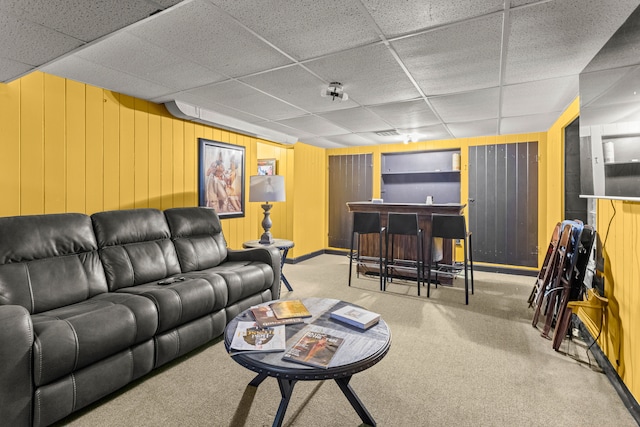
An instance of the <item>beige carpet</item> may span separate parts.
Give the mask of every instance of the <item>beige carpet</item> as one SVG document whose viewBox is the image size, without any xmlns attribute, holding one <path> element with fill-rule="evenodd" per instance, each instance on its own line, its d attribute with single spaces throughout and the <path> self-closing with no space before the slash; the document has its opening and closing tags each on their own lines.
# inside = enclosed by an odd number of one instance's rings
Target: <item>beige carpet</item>
<svg viewBox="0 0 640 427">
<path fill-rule="evenodd" d="M 535 278 L 476 272 L 476 289 L 468 307 L 464 305 L 463 279 L 457 279 L 454 288 L 438 288 L 427 300 L 425 292 L 418 298 L 415 283 L 395 281 L 385 293 L 378 291 L 378 279 L 361 277 L 347 287 L 348 260 L 345 256 L 323 255 L 298 264 L 285 266 L 284 271 L 295 291 L 287 292 L 283 285 L 283 298 L 328 297 L 350 301 L 382 314 L 392 332 L 392 348 L 380 363 L 353 377 L 351 384 L 380 426 L 637 426 L 604 374 L 589 365 L 584 344 L 579 340 L 564 341 L 559 353 L 531 325 L 532 312 L 526 302 Z M 268 378 L 257 389 L 246 386 L 255 375 L 237 364 L 226 354 L 223 343 L 216 342 L 175 362 L 116 394 L 65 420 L 60 425 L 87 426 L 271 426 L 280 398 L 277 382 Z M 334 382 L 297 382 L 284 422 L 284 426 L 358 426 L 362 423 Z"/>
</svg>

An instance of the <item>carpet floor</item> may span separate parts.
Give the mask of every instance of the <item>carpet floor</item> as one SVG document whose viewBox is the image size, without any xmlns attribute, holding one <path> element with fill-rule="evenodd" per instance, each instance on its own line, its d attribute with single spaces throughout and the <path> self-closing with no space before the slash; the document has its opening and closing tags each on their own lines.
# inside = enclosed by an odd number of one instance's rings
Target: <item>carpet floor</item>
<svg viewBox="0 0 640 427">
<path fill-rule="evenodd" d="M 388 355 L 375 366 L 354 376 L 350 384 L 380 426 L 637 426 L 634 420 L 580 339 L 565 340 L 557 353 L 531 324 L 533 310 L 528 308 L 527 300 L 535 279 L 531 277 L 481 272 L 475 273 L 475 295 L 470 295 L 470 305 L 464 306 L 464 279 L 456 279 L 453 287 L 439 287 L 426 299 L 426 290 L 418 297 L 415 283 L 396 280 L 383 293 L 379 290 L 377 278 L 361 276 L 347 286 L 348 258 L 337 255 L 323 255 L 292 265 L 286 264 L 283 270 L 294 290 L 289 293 L 283 285 L 282 298 L 328 297 L 349 301 L 381 314 L 392 331 L 392 344 Z M 120 391 L 61 421 L 58 426 L 271 426 L 281 398 L 277 382 L 269 377 L 257 388 L 247 386 L 254 374 L 233 361 L 227 354 L 221 339 L 171 363 Z M 362 422 L 333 381 L 301 381 L 296 384 L 284 421 L 285 426 L 359 426 Z"/>
</svg>

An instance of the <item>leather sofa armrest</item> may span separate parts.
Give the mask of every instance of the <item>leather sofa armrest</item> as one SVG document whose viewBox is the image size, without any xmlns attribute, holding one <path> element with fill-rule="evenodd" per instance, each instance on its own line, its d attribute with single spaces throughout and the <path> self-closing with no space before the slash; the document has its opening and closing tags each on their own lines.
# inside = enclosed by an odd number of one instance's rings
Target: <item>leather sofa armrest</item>
<svg viewBox="0 0 640 427">
<path fill-rule="evenodd" d="M 273 269 L 274 275 L 273 282 L 271 286 L 272 299 L 279 299 L 280 295 L 281 262 L 281 253 L 277 248 L 269 246 L 271 247 L 242 249 L 238 250 L 228 249 L 228 254 L 227 259 L 230 261 L 258 261 L 266 263 Z"/>
<path fill-rule="evenodd" d="M 0 362 L 0 413 L 0 420 L 7 425 L 25 426 L 32 425 L 32 411 L 33 381 L 32 377 L 33 355 L 32 350 L 34 342 L 33 326 L 29 312 L 24 307 L 15 305 L 5 305 L 0 307 Z"/>
</svg>

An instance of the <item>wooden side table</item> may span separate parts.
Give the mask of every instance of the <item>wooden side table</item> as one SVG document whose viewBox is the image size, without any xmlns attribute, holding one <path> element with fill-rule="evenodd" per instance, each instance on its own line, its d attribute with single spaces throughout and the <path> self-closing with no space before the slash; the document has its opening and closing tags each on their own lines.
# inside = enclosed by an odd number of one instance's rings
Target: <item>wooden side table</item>
<svg viewBox="0 0 640 427">
<path fill-rule="evenodd" d="M 285 285 L 289 291 L 294 291 L 286 278 L 283 273 L 283 269 L 289 250 L 295 245 L 293 241 L 288 240 L 284 239 L 273 239 L 273 243 L 267 245 L 261 244 L 259 240 L 251 240 L 243 243 L 243 248 L 255 248 L 268 246 L 272 246 L 278 248 L 281 252 L 281 280 Z"/>
</svg>

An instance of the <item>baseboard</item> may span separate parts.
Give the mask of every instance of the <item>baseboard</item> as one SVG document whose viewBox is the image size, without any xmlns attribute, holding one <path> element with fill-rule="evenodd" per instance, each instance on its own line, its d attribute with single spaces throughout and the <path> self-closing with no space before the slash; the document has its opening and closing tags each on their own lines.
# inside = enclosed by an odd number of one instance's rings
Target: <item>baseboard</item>
<svg viewBox="0 0 640 427">
<path fill-rule="evenodd" d="M 580 318 L 574 314 L 572 318 L 573 325 L 577 327 L 585 343 L 591 347 L 591 351 L 598 364 L 605 374 L 618 394 L 624 404 L 638 425 L 640 425 L 640 405 L 631 393 L 619 376 L 617 372 L 608 359 L 594 340 L 590 333 Z"/>
<path fill-rule="evenodd" d="M 510 267 L 491 265 L 482 265 L 475 263 L 473 264 L 474 271 L 481 271 L 497 273 L 521 275 L 535 277 L 538 275 L 538 271 L 534 271 L 525 269 L 520 269 L 516 267 Z M 347 249 L 342 250 L 338 249 L 325 249 L 294 258 L 288 258 L 285 263 L 295 264 L 322 254 L 339 255 L 348 255 L 349 250 Z"/>
<path fill-rule="evenodd" d="M 526 269 L 520 269 L 516 267 L 495 266 L 487 265 L 482 265 L 474 262 L 473 267 L 474 271 L 479 271 L 496 273 L 511 274 L 518 275 L 535 277 L 538 275 L 538 271 L 534 271 Z"/>
<path fill-rule="evenodd" d="M 330 253 L 325 250 L 320 250 L 314 252 L 297 257 L 293 258 L 288 257 L 285 262 L 285 263 L 290 264 L 295 264 L 326 253 Z"/>
</svg>

